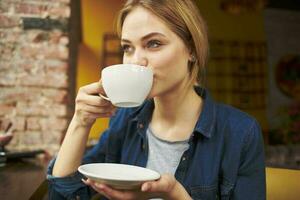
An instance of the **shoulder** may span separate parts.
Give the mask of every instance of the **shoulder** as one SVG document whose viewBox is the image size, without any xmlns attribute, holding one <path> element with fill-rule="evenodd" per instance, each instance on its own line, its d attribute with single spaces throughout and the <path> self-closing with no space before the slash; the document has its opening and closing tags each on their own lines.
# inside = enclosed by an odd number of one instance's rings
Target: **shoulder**
<svg viewBox="0 0 300 200">
<path fill-rule="evenodd" d="M 216 105 L 217 109 L 217 113 L 216 118 L 217 123 L 220 123 L 225 126 L 229 126 L 232 130 L 240 131 L 242 130 L 249 129 L 254 126 L 259 126 L 259 125 L 257 121 L 254 117 L 243 111 L 229 105 L 217 103 L 219 104 Z"/>
<path fill-rule="evenodd" d="M 240 124 L 244 127 L 248 125 L 248 126 L 254 123 L 257 123 L 256 119 L 252 116 L 245 112 L 232 106 L 220 103 L 218 103 L 216 104 L 217 110 L 217 118 L 222 119 L 222 120 L 226 119 L 226 123 L 237 125 Z M 239 127 L 238 125 L 237 127 Z"/>
<path fill-rule="evenodd" d="M 255 118 L 247 113 L 231 106 L 229 105 L 221 104 L 217 104 L 217 108 L 216 123 L 218 130 L 221 130 L 221 132 L 227 139 L 232 140 L 243 145 L 247 145 L 248 142 L 249 144 L 249 140 L 258 140 L 261 135 L 261 128 L 259 124 Z"/>
</svg>

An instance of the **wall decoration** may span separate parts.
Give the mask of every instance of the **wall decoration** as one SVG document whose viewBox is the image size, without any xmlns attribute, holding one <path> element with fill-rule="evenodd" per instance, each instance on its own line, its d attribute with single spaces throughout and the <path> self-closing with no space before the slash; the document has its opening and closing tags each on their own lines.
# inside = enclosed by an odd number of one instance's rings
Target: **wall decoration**
<svg viewBox="0 0 300 200">
<path fill-rule="evenodd" d="M 275 69 L 275 77 L 276 83 L 281 92 L 289 97 L 293 98 L 298 99 L 300 100 L 300 54 L 298 55 L 287 55 L 282 57 L 279 61 Z"/>
</svg>

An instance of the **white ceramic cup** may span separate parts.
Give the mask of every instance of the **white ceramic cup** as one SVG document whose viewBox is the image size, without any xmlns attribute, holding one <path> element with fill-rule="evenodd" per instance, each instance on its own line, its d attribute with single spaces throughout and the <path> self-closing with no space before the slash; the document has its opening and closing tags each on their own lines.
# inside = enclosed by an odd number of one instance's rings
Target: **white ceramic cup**
<svg viewBox="0 0 300 200">
<path fill-rule="evenodd" d="M 114 106 L 118 107 L 136 107 L 141 105 L 147 97 L 152 87 L 153 79 L 153 73 L 151 69 L 147 67 L 133 64 L 118 64 L 116 65 L 112 65 L 107 67 L 102 70 L 101 78 L 103 87 L 107 97 L 100 94 L 101 97 L 111 101 Z"/>
</svg>

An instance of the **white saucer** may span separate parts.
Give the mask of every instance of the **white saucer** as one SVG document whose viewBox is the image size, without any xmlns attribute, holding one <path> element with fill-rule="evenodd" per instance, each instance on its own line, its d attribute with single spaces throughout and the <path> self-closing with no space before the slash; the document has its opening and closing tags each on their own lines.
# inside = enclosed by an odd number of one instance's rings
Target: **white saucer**
<svg viewBox="0 0 300 200">
<path fill-rule="evenodd" d="M 107 163 L 94 163 L 90 164 L 81 165 L 77 170 L 88 178 L 97 182 L 106 184 L 116 189 L 139 189 L 143 182 L 156 180 L 160 178 L 160 174 L 157 172 L 146 168 L 130 165 L 121 164 Z"/>
</svg>

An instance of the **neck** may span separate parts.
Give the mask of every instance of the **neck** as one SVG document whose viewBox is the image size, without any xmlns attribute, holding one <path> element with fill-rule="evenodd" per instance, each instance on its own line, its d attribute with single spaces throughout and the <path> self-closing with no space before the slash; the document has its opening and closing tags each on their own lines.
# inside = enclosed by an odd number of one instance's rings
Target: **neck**
<svg viewBox="0 0 300 200">
<path fill-rule="evenodd" d="M 188 87 L 184 86 L 183 87 L 179 87 L 174 91 L 170 92 L 166 95 L 154 98 L 155 105 L 155 109 L 153 115 L 154 118 L 158 119 L 162 122 L 164 122 L 170 125 L 179 123 L 183 121 L 198 118 L 201 110 L 202 100 L 197 94 L 192 86 Z"/>
</svg>

